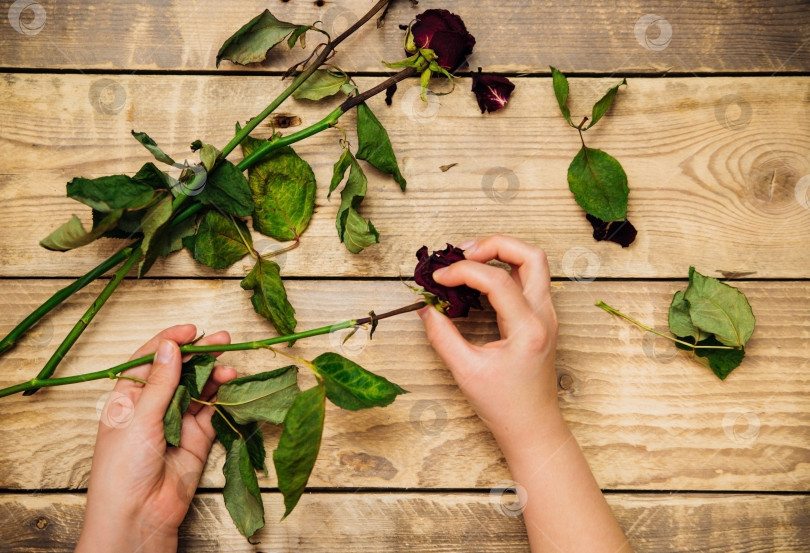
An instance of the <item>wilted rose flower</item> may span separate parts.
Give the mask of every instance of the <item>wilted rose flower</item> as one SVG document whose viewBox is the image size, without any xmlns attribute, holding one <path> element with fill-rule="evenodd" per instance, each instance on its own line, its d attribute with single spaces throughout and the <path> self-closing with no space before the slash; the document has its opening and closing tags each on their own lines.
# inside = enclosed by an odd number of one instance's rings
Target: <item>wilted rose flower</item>
<svg viewBox="0 0 810 553">
<path fill-rule="evenodd" d="M 430 9 L 418 15 L 410 30 L 412 42 L 414 47 L 405 49 L 411 54 L 415 53 L 419 47 L 433 50 L 437 57 L 436 62 L 444 69 L 451 72 L 458 68 L 472 52 L 475 44 L 475 38 L 468 32 L 464 23 L 460 17 L 444 9 Z"/>
<path fill-rule="evenodd" d="M 633 225 L 627 220 L 606 222 L 596 217 L 586 213 L 586 217 L 593 227 L 593 238 L 599 241 L 611 241 L 620 244 L 623 248 L 629 246 L 635 239 L 637 235 L 637 231 Z"/>
<path fill-rule="evenodd" d="M 510 80 L 505 77 L 484 73 L 478 67 L 478 73 L 473 75 L 472 82 L 472 91 L 475 95 L 482 113 L 486 112 L 493 112 L 505 107 L 515 86 Z"/>
<path fill-rule="evenodd" d="M 434 252 L 430 256 L 426 246 L 421 247 L 416 254 L 418 261 L 414 274 L 415 281 L 427 291 L 437 296 L 448 304 L 444 310 L 445 314 L 451 318 L 467 316 L 471 307 L 482 309 L 480 302 L 480 292 L 465 285 L 449 287 L 438 284 L 433 278 L 433 274 L 437 269 L 448 266 L 465 258 L 462 250 L 447 243 L 446 249 Z"/>
</svg>

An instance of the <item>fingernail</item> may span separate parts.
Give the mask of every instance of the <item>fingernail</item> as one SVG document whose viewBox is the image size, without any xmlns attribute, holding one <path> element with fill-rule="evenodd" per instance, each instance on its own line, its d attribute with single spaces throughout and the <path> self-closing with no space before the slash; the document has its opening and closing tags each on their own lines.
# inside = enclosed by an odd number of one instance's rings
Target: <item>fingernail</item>
<svg viewBox="0 0 810 553">
<path fill-rule="evenodd" d="M 441 276 L 447 271 L 447 267 L 443 267 L 436 270 L 432 273 L 434 280 L 441 279 Z"/>
<path fill-rule="evenodd" d="M 428 314 L 428 309 L 430 309 L 429 307 L 425 307 L 425 308 L 420 309 L 416 312 L 423 321 L 427 318 Z"/>
<path fill-rule="evenodd" d="M 154 362 L 158 364 L 167 364 L 171 362 L 174 348 L 172 342 L 165 340 L 160 340 L 157 350 L 155 354 Z"/>
<path fill-rule="evenodd" d="M 466 253 L 470 253 L 474 251 L 477 247 L 477 241 L 473 240 L 468 240 L 458 245 L 458 247 Z"/>
</svg>

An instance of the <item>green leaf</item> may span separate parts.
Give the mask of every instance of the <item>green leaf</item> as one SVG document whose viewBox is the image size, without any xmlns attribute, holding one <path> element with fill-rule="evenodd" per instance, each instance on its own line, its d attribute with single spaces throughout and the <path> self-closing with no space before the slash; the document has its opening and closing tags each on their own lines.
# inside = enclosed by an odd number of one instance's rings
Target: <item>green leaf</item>
<svg viewBox="0 0 810 553">
<path fill-rule="evenodd" d="M 568 169 L 568 179 L 569 187 L 579 205 L 588 213 L 606 222 L 615 221 L 622 221 L 626 219 L 627 207 L 629 192 L 626 175 L 620 163 L 613 157 L 601 150 L 589 148 L 583 145 L 579 152 L 572 161 Z"/>
<path fill-rule="evenodd" d="M 141 247 L 143 251 L 143 258 L 140 263 L 138 273 L 139 278 L 145 275 L 151 267 L 158 256 L 167 251 L 168 229 L 168 223 L 172 213 L 173 197 L 166 196 L 147 211 L 141 220 L 143 236 Z"/>
<path fill-rule="evenodd" d="M 596 124 L 599 119 L 605 114 L 612 104 L 618 90 L 621 85 L 626 85 L 626 79 L 623 79 L 620 83 L 609 89 L 602 98 L 595 103 L 592 110 L 592 115 L 590 123 L 583 130 L 589 129 Z"/>
<path fill-rule="evenodd" d="M 246 290 L 253 290 L 254 295 L 250 298 L 255 311 L 271 322 L 281 336 L 293 333 L 297 322 L 295 318 L 295 310 L 288 301 L 285 288 L 281 279 L 278 264 L 273 261 L 259 258 L 251 271 L 241 282 L 241 287 Z"/>
<path fill-rule="evenodd" d="M 164 427 L 164 435 L 167 442 L 172 445 L 177 447 L 180 443 L 182 420 L 183 416 L 189 405 L 191 397 L 189 391 L 185 386 L 181 384 L 176 389 L 173 397 L 165 412 L 163 421 Z"/>
<path fill-rule="evenodd" d="M 367 179 L 362 168 L 347 149 L 335 165 L 333 174 L 332 185 L 337 186 L 345 173 L 345 166 L 350 164 L 351 168 L 346 184 L 341 192 L 341 204 L 336 215 L 336 226 L 339 237 L 349 251 L 356 254 L 368 246 L 379 242 L 379 235 L 372 223 L 362 218 L 357 210 L 364 198 L 367 191 Z M 337 184 L 334 183 L 337 177 Z"/>
<path fill-rule="evenodd" d="M 315 101 L 321 100 L 323 98 L 332 96 L 340 92 L 344 84 L 348 82 L 347 75 L 338 73 L 325 69 L 318 69 L 292 93 L 294 99 L 305 99 Z"/>
<path fill-rule="evenodd" d="M 232 380 L 220 386 L 217 392 L 217 404 L 229 412 L 235 421 L 241 424 L 257 421 L 261 421 L 276 424 L 282 423 L 287 412 L 300 390 L 297 384 L 297 378 L 298 370 L 296 366 L 291 365 L 272 371 L 246 376 Z"/>
<path fill-rule="evenodd" d="M 554 92 L 560 109 L 562 114 L 569 124 L 575 127 L 572 122 L 569 109 L 567 105 L 567 101 L 569 93 L 569 87 L 567 79 L 564 74 L 555 68 L 550 66 L 552 74 Z"/>
<path fill-rule="evenodd" d="M 131 133 L 140 143 L 152 153 L 156 160 L 169 165 L 174 165 L 175 161 L 161 150 L 155 141 L 145 133 L 132 130 Z"/>
<path fill-rule="evenodd" d="M 306 37 L 305 33 L 313 28 L 306 25 L 301 25 L 292 33 L 288 39 L 287 43 L 289 48 L 292 49 L 297 41 L 299 41 L 302 48 L 305 48 L 306 44 L 305 37 Z M 329 36 L 327 33 L 327 37 Z"/>
<path fill-rule="evenodd" d="M 354 162 L 354 158 L 349 150 L 345 149 L 342 153 L 338 161 L 333 165 L 333 175 L 331 181 L 327 198 L 331 200 L 331 194 L 337 187 L 344 178 L 346 169 Z"/>
<path fill-rule="evenodd" d="M 203 144 L 200 153 L 200 159 L 207 172 L 211 172 L 215 165 L 221 153 L 217 148 L 209 144 Z"/>
<path fill-rule="evenodd" d="M 300 34 L 301 27 L 308 27 L 280 21 L 273 16 L 268 9 L 252 19 L 224 42 L 216 57 L 217 68 L 223 58 L 236 64 L 245 65 L 251 63 L 256 63 L 265 60 L 268 51 L 293 32 Z"/>
<path fill-rule="evenodd" d="M 708 336 L 694 325 L 689 314 L 689 304 L 685 299 L 683 291 L 677 291 L 674 295 L 670 307 L 668 317 L 668 321 L 670 332 L 677 336 L 693 337 L 697 342 L 704 339 Z"/>
<path fill-rule="evenodd" d="M 239 169 L 229 161 L 223 161 L 208 175 L 204 185 L 196 196 L 196 200 L 206 205 L 211 205 L 232 215 L 241 217 L 250 215 L 253 210 L 253 202 L 250 189 L 247 180 Z"/>
<path fill-rule="evenodd" d="M 326 389 L 326 395 L 330 400 L 341 408 L 353 411 L 377 406 L 381 407 L 391 404 L 397 396 L 408 392 L 385 378 L 368 371 L 352 361 L 335 353 L 328 352 L 320 355 L 312 361 L 317 373 L 323 377 Z"/>
<path fill-rule="evenodd" d="M 684 295 L 690 306 L 689 313 L 694 325 L 708 333 L 712 333 L 723 345 L 743 347 L 754 332 L 755 318 L 750 305 L 744 294 L 737 289 L 714 278 L 705 276 L 696 271 L 693 266 L 689 269 L 689 284 Z"/>
<path fill-rule="evenodd" d="M 194 217 L 190 217 L 177 224 L 168 226 L 166 238 L 163 242 L 161 248 L 160 253 L 163 257 L 167 257 L 170 253 L 182 249 L 184 245 L 183 240 L 194 235 L 196 229 L 196 225 Z"/>
<path fill-rule="evenodd" d="M 740 365 L 745 355 L 744 348 L 736 349 L 718 349 L 702 348 L 694 349 L 676 343 L 676 346 L 680 349 L 694 352 L 695 356 L 694 359 L 712 370 L 719 379 L 724 380 L 734 369 Z M 724 345 L 711 335 L 703 340 L 699 341 L 696 345 L 705 346 L 719 346 Z M 678 338 L 687 342 L 686 337 Z"/>
<path fill-rule="evenodd" d="M 325 389 L 322 383 L 299 394 L 288 411 L 284 421 L 284 427 L 276 449 L 273 454 L 274 464 L 278 480 L 278 486 L 284 497 L 285 511 L 282 521 L 293 510 L 302 494 L 318 456 L 323 430 L 325 410 Z"/>
<path fill-rule="evenodd" d="M 251 463 L 245 442 L 240 437 L 229 446 L 223 469 L 225 480 L 223 492 L 226 507 L 240 533 L 249 538 L 258 530 L 264 526 L 264 509 L 256 475 Z"/>
<path fill-rule="evenodd" d="M 359 147 L 356 154 L 356 158 L 368 161 L 371 165 L 384 172 L 392 175 L 394 179 L 404 191 L 406 187 L 406 181 L 400 172 L 390 139 L 385 129 L 370 109 L 364 102 L 357 106 L 357 130 Z"/>
<path fill-rule="evenodd" d="M 242 220 L 228 217 L 215 210 L 209 210 L 202 219 L 195 235 L 183 239 L 183 243 L 191 252 L 195 260 L 202 264 L 217 269 L 223 269 L 228 267 L 250 253 L 252 246 L 252 238 L 247 226 Z"/>
<path fill-rule="evenodd" d="M 83 246 L 90 243 L 99 238 L 107 232 L 115 227 L 123 212 L 122 210 L 115 210 L 105 215 L 103 219 L 94 224 L 92 229 L 89 233 L 85 230 L 79 218 L 74 214 L 69 221 L 55 230 L 40 242 L 41 246 L 49 250 L 56 251 L 67 251 L 71 249 Z"/>
<path fill-rule="evenodd" d="M 66 186 L 67 196 L 101 212 L 108 213 L 119 209 L 134 210 L 145 208 L 154 202 L 162 193 L 156 190 L 148 184 L 135 180 L 131 177 L 124 175 L 113 175 L 95 179 L 73 178 Z"/>
<path fill-rule="evenodd" d="M 216 432 L 218 440 L 222 443 L 226 450 L 230 450 L 233 442 L 241 437 L 246 443 L 251 463 L 255 470 L 260 470 L 267 474 L 267 468 L 265 464 L 265 459 L 266 453 L 262 434 L 257 422 L 255 422 L 244 425 L 237 424 L 228 413 L 221 409 L 217 409 L 212 416 L 211 423 Z M 234 429 L 238 430 L 238 434 Z"/>
<path fill-rule="evenodd" d="M 291 147 L 285 147 L 262 157 L 259 162 L 249 169 L 249 184 L 255 206 L 253 217 L 254 228 L 261 233 L 280 241 L 297 240 L 309 224 L 315 205 L 316 182 L 314 174 L 309 164 L 297 155 Z M 243 153 L 246 157 L 265 141 L 248 137 L 242 142 Z"/>
<path fill-rule="evenodd" d="M 141 167 L 141 169 L 131 178 L 137 183 L 147 185 L 156 190 L 171 190 L 171 185 L 168 176 L 165 172 L 160 171 L 154 163 L 148 162 Z"/>
<path fill-rule="evenodd" d="M 187 361 L 182 364 L 180 384 L 185 386 L 192 398 L 199 399 L 205 385 L 210 375 L 214 368 L 216 358 L 209 354 L 204 353 L 194 355 Z"/>
</svg>

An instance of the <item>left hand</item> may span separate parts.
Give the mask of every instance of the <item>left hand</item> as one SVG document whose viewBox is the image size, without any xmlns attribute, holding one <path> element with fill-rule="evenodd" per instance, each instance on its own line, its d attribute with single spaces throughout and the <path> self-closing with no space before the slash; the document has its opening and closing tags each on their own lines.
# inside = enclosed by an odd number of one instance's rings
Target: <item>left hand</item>
<svg viewBox="0 0 810 553">
<path fill-rule="evenodd" d="M 210 421 L 213 411 L 211 407 L 192 402 L 183 418 L 180 447 L 169 447 L 164 439 L 163 417 L 179 382 L 181 370 L 181 355 L 177 344 L 187 344 L 195 338 L 196 328 L 192 325 L 179 325 L 164 330 L 135 352 L 134 358 L 156 353 L 154 362 L 125 371 L 122 375 L 145 380 L 147 384 L 119 378 L 102 412 L 89 482 L 85 522 L 76 551 L 157 552 L 176 551 L 178 529 L 188 510 L 212 444 L 216 436 Z M 234 368 L 217 366 L 201 394 L 202 400 L 210 400 L 220 384 L 236 377 Z M 227 332 L 220 331 L 199 341 L 197 345 L 218 345 L 231 343 Z"/>
</svg>

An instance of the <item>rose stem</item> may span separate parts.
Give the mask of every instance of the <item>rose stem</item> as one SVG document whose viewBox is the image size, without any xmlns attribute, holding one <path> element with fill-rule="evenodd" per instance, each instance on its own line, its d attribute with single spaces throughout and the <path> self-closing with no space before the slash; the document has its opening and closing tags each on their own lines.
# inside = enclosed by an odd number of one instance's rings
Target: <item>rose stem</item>
<svg viewBox="0 0 810 553">
<path fill-rule="evenodd" d="M 338 330 L 352 327 L 371 322 L 372 317 L 365 317 L 287 335 L 262 340 L 223 345 L 210 345 L 204 346 L 184 345 L 179 348 L 182 353 L 206 353 L 263 349 L 268 346 L 325 334 Z M 0 398 L 35 388 L 52 387 L 84 382 L 106 378 L 114 378 L 120 373 L 128 369 L 152 362 L 154 358 L 154 354 L 134 359 L 104 370 L 73 376 L 45 379 L 34 378 L 29 381 L 5 388 L 0 390 Z M 423 300 L 413 304 L 384 313 L 373 317 L 376 321 L 420 309 L 427 305 Z"/>
<path fill-rule="evenodd" d="M 600 300 L 594 304 L 612 315 L 618 316 L 647 331 L 677 343 L 688 347 L 692 349 L 721 349 L 726 350 L 737 349 L 730 346 L 718 346 L 704 345 L 702 346 L 689 343 L 678 339 L 647 326 L 617 310 L 611 307 Z"/>
</svg>

